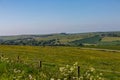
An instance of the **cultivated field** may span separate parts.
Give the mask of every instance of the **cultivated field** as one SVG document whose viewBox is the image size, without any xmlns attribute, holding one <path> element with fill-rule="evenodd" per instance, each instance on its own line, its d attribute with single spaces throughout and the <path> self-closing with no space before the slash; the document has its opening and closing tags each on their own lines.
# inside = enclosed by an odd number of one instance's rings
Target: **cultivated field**
<svg viewBox="0 0 120 80">
<path fill-rule="evenodd" d="M 100 50 L 85 49 L 85 48 L 83 49 L 79 47 L 51 47 L 45 46 L 47 47 L 28 46 L 15 46 L 1 45 L 0 48 L 0 54 L 5 56 L 13 60 L 15 60 L 19 55 L 20 60 L 24 61 L 32 65 L 34 65 L 38 66 L 39 59 L 40 60 L 41 60 L 43 64 L 43 66 L 49 66 L 48 69 L 48 73 L 50 69 L 51 73 L 52 73 L 52 70 L 56 69 L 55 66 L 59 66 L 57 67 L 63 66 L 67 64 L 71 65 L 75 63 L 77 61 L 81 68 L 81 72 L 82 74 L 84 70 L 90 67 L 94 67 L 97 71 L 101 72 L 105 75 L 102 76 L 106 78 L 106 80 L 119 80 L 120 78 L 120 52 Z M 1 64 L 0 66 L 1 68 Z M 56 71 L 58 70 L 54 70 Z"/>
</svg>

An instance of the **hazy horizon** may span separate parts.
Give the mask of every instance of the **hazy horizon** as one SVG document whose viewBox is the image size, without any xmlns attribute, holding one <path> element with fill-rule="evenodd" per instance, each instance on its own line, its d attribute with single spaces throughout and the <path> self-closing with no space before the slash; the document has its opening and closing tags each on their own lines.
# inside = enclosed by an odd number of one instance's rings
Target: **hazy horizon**
<svg viewBox="0 0 120 80">
<path fill-rule="evenodd" d="M 14 35 L 33 34 L 43 34 L 60 33 L 64 32 L 67 33 L 76 33 L 95 32 L 114 31 L 120 31 L 120 1 L 118 0 L 0 0 L 0 36 L 9 35 Z"/>
</svg>

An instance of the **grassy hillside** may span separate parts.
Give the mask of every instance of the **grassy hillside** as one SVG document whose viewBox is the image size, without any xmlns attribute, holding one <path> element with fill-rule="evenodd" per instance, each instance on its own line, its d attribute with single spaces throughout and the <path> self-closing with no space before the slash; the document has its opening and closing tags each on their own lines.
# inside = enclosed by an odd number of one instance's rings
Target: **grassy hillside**
<svg viewBox="0 0 120 80">
<path fill-rule="evenodd" d="M 13 46 L 1 45 L 0 48 L 0 52 L 1 56 L 2 54 L 12 59 L 17 59 L 15 58 L 19 55 L 21 60 L 27 61 L 28 63 L 37 65 L 39 60 L 42 60 L 44 65 L 45 63 L 47 67 L 48 66 L 49 66 L 48 71 L 51 69 L 54 69 L 54 65 L 60 66 L 68 64 L 73 64 L 74 62 L 78 62 L 81 67 L 81 71 L 83 71 L 87 68 L 91 66 L 96 68 L 97 70 L 102 72 L 103 73 L 105 78 L 108 78 L 105 80 L 119 80 L 120 78 L 120 74 L 116 73 L 119 72 L 120 72 L 120 53 L 118 52 L 104 51 L 87 49 L 83 49 L 79 47 L 44 47 L 22 46 Z"/>
</svg>

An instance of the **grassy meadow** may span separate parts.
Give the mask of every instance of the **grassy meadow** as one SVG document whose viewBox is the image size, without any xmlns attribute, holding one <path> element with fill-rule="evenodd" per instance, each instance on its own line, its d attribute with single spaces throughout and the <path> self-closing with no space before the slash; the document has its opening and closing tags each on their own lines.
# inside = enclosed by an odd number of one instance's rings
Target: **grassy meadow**
<svg viewBox="0 0 120 80">
<path fill-rule="evenodd" d="M 75 63 L 76 61 L 81 67 L 81 73 L 86 69 L 89 67 L 93 67 L 98 71 L 99 71 L 103 73 L 106 80 L 119 80 L 120 78 L 120 52 L 105 51 L 99 50 L 83 49 L 80 47 L 65 47 L 59 46 L 53 47 L 47 46 L 43 47 L 35 46 L 15 46 L 5 45 L 1 45 L 0 48 L 0 55 L 3 55 L 9 58 L 14 60 L 15 59 L 19 56 L 21 60 L 27 62 L 36 66 L 38 66 L 38 61 L 41 60 L 43 64 L 43 66 L 49 66 L 48 71 L 51 70 L 55 69 L 55 66 L 63 66 L 67 64 L 71 65 Z"/>
</svg>

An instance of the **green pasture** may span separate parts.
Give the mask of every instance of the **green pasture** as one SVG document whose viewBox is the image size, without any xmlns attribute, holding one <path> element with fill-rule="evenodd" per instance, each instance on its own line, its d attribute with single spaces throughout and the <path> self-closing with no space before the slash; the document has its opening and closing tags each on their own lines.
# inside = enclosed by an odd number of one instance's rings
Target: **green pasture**
<svg viewBox="0 0 120 80">
<path fill-rule="evenodd" d="M 120 69 L 120 52 L 105 51 L 99 50 L 83 49 L 79 47 L 53 47 L 45 46 L 47 47 L 31 46 L 15 46 L 5 45 L 1 45 L 0 48 L 0 55 L 3 55 L 10 58 L 11 59 L 15 60 L 19 55 L 20 59 L 20 60 L 25 61 L 31 64 L 36 64 L 34 65 L 38 66 L 38 62 L 41 61 L 43 62 L 43 65 L 48 66 L 50 66 L 51 70 L 53 67 L 53 70 L 55 66 L 63 66 L 67 64 L 69 64 L 70 65 L 76 63 L 74 62 L 78 62 L 81 67 L 81 72 L 88 68 L 89 67 L 93 67 L 97 69 L 99 71 L 103 73 L 105 78 L 108 80 L 119 80 L 120 78 L 120 73 L 119 75 Z"/>
</svg>

